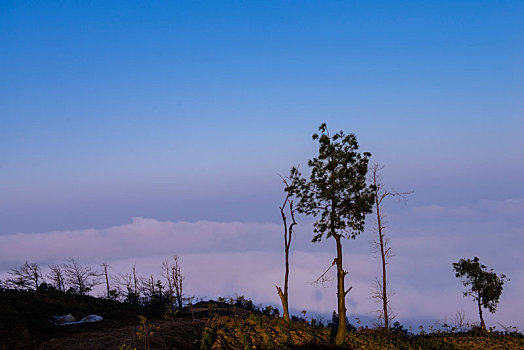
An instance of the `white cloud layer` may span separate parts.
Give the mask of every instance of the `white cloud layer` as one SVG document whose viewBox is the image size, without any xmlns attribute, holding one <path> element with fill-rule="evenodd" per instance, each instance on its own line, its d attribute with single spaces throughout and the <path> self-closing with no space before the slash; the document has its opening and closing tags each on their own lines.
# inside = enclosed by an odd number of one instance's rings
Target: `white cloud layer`
<svg viewBox="0 0 524 350">
<path fill-rule="evenodd" d="M 191 222 L 168 222 L 145 218 L 133 218 L 131 223 L 110 228 L 9 235 L 0 236 L 0 276 L 4 276 L 9 269 L 18 266 L 26 260 L 44 265 L 63 262 L 71 256 L 83 263 L 97 266 L 102 262 L 111 263 L 113 273 L 127 271 L 135 264 L 139 274 L 146 276 L 154 274 L 159 278 L 160 265 L 163 260 L 174 254 L 181 256 L 183 272 L 186 276 L 186 294 L 212 297 L 242 294 L 251 297 L 255 302 L 280 304 L 274 285 L 281 285 L 283 276 L 282 226 L 269 223 L 217 222 L 204 221 Z M 454 208 L 431 206 L 408 209 L 405 215 L 389 217 L 389 235 L 396 255 L 389 266 L 389 275 L 393 290 L 392 306 L 399 322 L 415 323 L 424 320 L 442 320 L 463 308 L 471 321 L 476 321 L 477 315 L 473 301 L 462 296 L 463 285 L 454 277 L 451 264 L 461 258 L 479 256 L 482 262 L 500 272 L 507 274 L 511 279 L 505 286 L 497 314 L 485 316 L 489 325 L 514 325 L 524 330 L 522 296 L 524 292 L 524 258 L 520 251 L 524 241 L 522 226 L 524 214 L 524 199 L 498 201 L 484 201 L 468 207 Z M 302 224 L 292 247 L 290 285 L 290 302 L 293 309 L 299 311 L 303 309 L 327 315 L 336 308 L 335 283 L 326 289 L 309 284 L 331 264 L 333 243 L 329 240 L 315 245 L 310 242 L 310 226 Z M 379 261 L 372 253 L 368 243 L 372 238 L 373 232 L 367 232 L 355 240 L 345 240 L 345 265 L 349 272 L 348 283 L 354 287 L 348 296 L 349 313 L 374 317 L 379 306 L 369 297 L 374 280 L 379 274 Z"/>
</svg>

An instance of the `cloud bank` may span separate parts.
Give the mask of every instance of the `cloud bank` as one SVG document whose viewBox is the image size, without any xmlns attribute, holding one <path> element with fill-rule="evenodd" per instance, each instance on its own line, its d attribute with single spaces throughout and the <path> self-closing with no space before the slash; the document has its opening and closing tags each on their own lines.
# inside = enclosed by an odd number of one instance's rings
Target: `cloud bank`
<svg viewBox="0 0 524 350">
<path fill-rule="evenodd" d="M 113 273 L 128 271 L 135 263 L 139 274 L 146 276 L 153 274 L 159 278 L 160 265 L 163 260 L 174 254 L 181 256 L 183 271 L 186 277 L 186 294 L 204 297 L 233 296 L 237 293 L 252 297 L 255 302 L 278 305 L 279 300 L 274 286 L 283 284 L 283 250 L 281 225 L 270 223 L 222 222 L 205 221 L 189 222 L 173 222 L 137 217 L 127 224 L 107 228 L 8 235 L 0 236 L 0 276 L 27 260 L 44 265 L 63 262 L 71 256 L 83 263 L 97 266 L 102 262 L 111 263 Z M 421 207 L 407 207 L 402 215 L 390 215 L 388 232 L 396 255 L 389 266 L 389 275 L 393 290 L 392 305 L 398 320 L 410 324 L 442 320 L 462 308 L 472 322 L 477 320 L 474 301 L 462 296 L 463 286 L 455 277 L 450 264 L 461 258 L 479 256 L 482 262 L 512 278 L 505 287 L 497 313 L 486 317 L 488 324 L 514 325 L 523 329 L 521 296 L 524 292 L 524 259 L 520 251 L 524 241 L 523 233 L 524 203 L 523 198 L 499 201 L 482 201 L 466 207 L 454 208 L 434 205 Z M 327 316 L 336 308 L 335 282 L 323 288 L 311 284 L 332 262 L 334 244 L 329 240 L 316 244 L 311 244 L 311 225 L 299 222 L 300 227 L 292 247 L 290 285 L 290 304 L 296 312 L 304 309 Z M 373 236 L 371 230 L 355 240 L 345 240 L 345 266 L 349 272 L 348 283 L 354 287 L 348 296 L 349 314 L 373 317 L 380 306 L 369 297 L 375 279 L 379 274 L 379 262 L 372 252 L 369 243 Z"/>
</svg>

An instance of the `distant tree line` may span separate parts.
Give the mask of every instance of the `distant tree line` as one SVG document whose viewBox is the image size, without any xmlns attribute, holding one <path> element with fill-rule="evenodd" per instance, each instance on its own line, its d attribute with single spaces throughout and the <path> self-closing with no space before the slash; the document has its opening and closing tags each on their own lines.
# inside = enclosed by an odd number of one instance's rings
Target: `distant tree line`
<svg viewBox="0 0 524 350">
<path fill-rule="evenodd" d="M 185 277 L 182 273 L 179 255 L 175 255 L 171 259 L 167 259 L 162 262 L 160 274 L 161 278 L 157 278 L 153 275 L 147 276 L 139 276 L 135 265 L 133 265 L 130 272 L 124 273 L 111 274 L 111 266 L 107 263 L 101 263 L 100 270 L 88 265 L 82 264 L 73 258 L 69 258 L 66 262 L 59 264 L 53 264 L 43 267 L 36 263 L 25 261 L 21 266 L 11 269 L 8 273 L 9 277 L 0 282 L 0 288 L 33 291 L 66 293 L 80 295 L 90 295 L 96 286 L 103 285 L 105 293 L 101 297 L 111 300 L 116 300 L 136 305 L 167 305 L 168 312 L 174 312 L 178 309 L 182 309 L 185 300 L 183 290 Z"/>
</svg>

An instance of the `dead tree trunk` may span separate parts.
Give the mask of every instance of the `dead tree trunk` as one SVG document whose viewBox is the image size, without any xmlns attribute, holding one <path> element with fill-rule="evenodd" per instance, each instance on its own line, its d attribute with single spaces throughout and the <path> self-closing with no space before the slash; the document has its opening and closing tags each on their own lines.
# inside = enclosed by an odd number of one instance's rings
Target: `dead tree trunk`
<svg viewBox="0 0 524 350">
<path fill-rule="evenodd" d="M 138 297 L 138 279 L 136 273 L 136 264 L 134 264 L 132 268 L 132 272 L 134 284 L 134 292 Z"/>
<path fill-rule="evenodd" d="M 285 257 L 285 267 L 284 288 L 283 292 L 279 286 L 276 286 L 277 291 L 282 303 L 283 311 L 283 317 L 285 321 L 290 321 L 289 311 L 288 296 L 288 289 L 289 267 L 289 253 L 293 231 L 293 228 L 296 223 L 294 215 L 293 202 L 290 198 L 290 194 L 288 193 L 285 200 L 283 204 L 280 208 L 281 216 L 283 221 L 284 229 Z M 285 212 L 285 208 L 288 203 L 289 205 L 289 210 L 292 221 L 288 227 L 287 223 L 287 218 Z"/>
<path fill-rule="evenodd" d="M 374 297 L 378 298 L 382 303 L 382 314 L 384 322 L 384 328 L 389 334 L 389 323 L 390 319 L 389 312 L 389 305 L 387 283 L 387 271 L 386 267 L 389 259 L 392 255 L 388 242 L 389 241 L 385 236 L 385 225 L 382 210 L 382 203 L 384 199 L 390 196 L 404 199 L 410 192 L 398 192 L 385 190 L 381 180 L 380 172 L 384 167 L 376 163 L 372 168 L 372 182 L 375 189 L 375 199 L 374 203 L 377 222 L 376 230 L 378 235 L 375 245 L 376 250 L 380 253 L 382 272 L 382 280 L 376 284 L 378 289 Z"/>
<path fill-rule="evenodd" d="M 106 297 L 109 301 L 110 297 L 110 288 L 109 283 L 108 272 L 109 264 L 105 263 L 102 263 L 101 266 L 103 267 L 103 271 L 105 276 L 106 284 L 106 291 L 107 289 Z"/>
</svg>

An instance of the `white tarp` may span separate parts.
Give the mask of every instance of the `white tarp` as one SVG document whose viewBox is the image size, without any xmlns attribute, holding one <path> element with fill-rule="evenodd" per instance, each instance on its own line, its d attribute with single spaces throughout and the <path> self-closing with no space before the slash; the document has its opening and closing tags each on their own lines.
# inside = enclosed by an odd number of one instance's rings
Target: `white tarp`
<svg viewBox="0 0 524 350">
<path fill-rule="evenodd" d="M 68 314 L 69 315 L 55 316 L 52 317 L 55 324 L 56 325 L 69 325 L 85 323 L 100 322 L 103 320 L 103 317 L 93 314 L 87 316 L 78 321 L 76 321 L 76 320 L 72 315 Z"/>
</svg>

